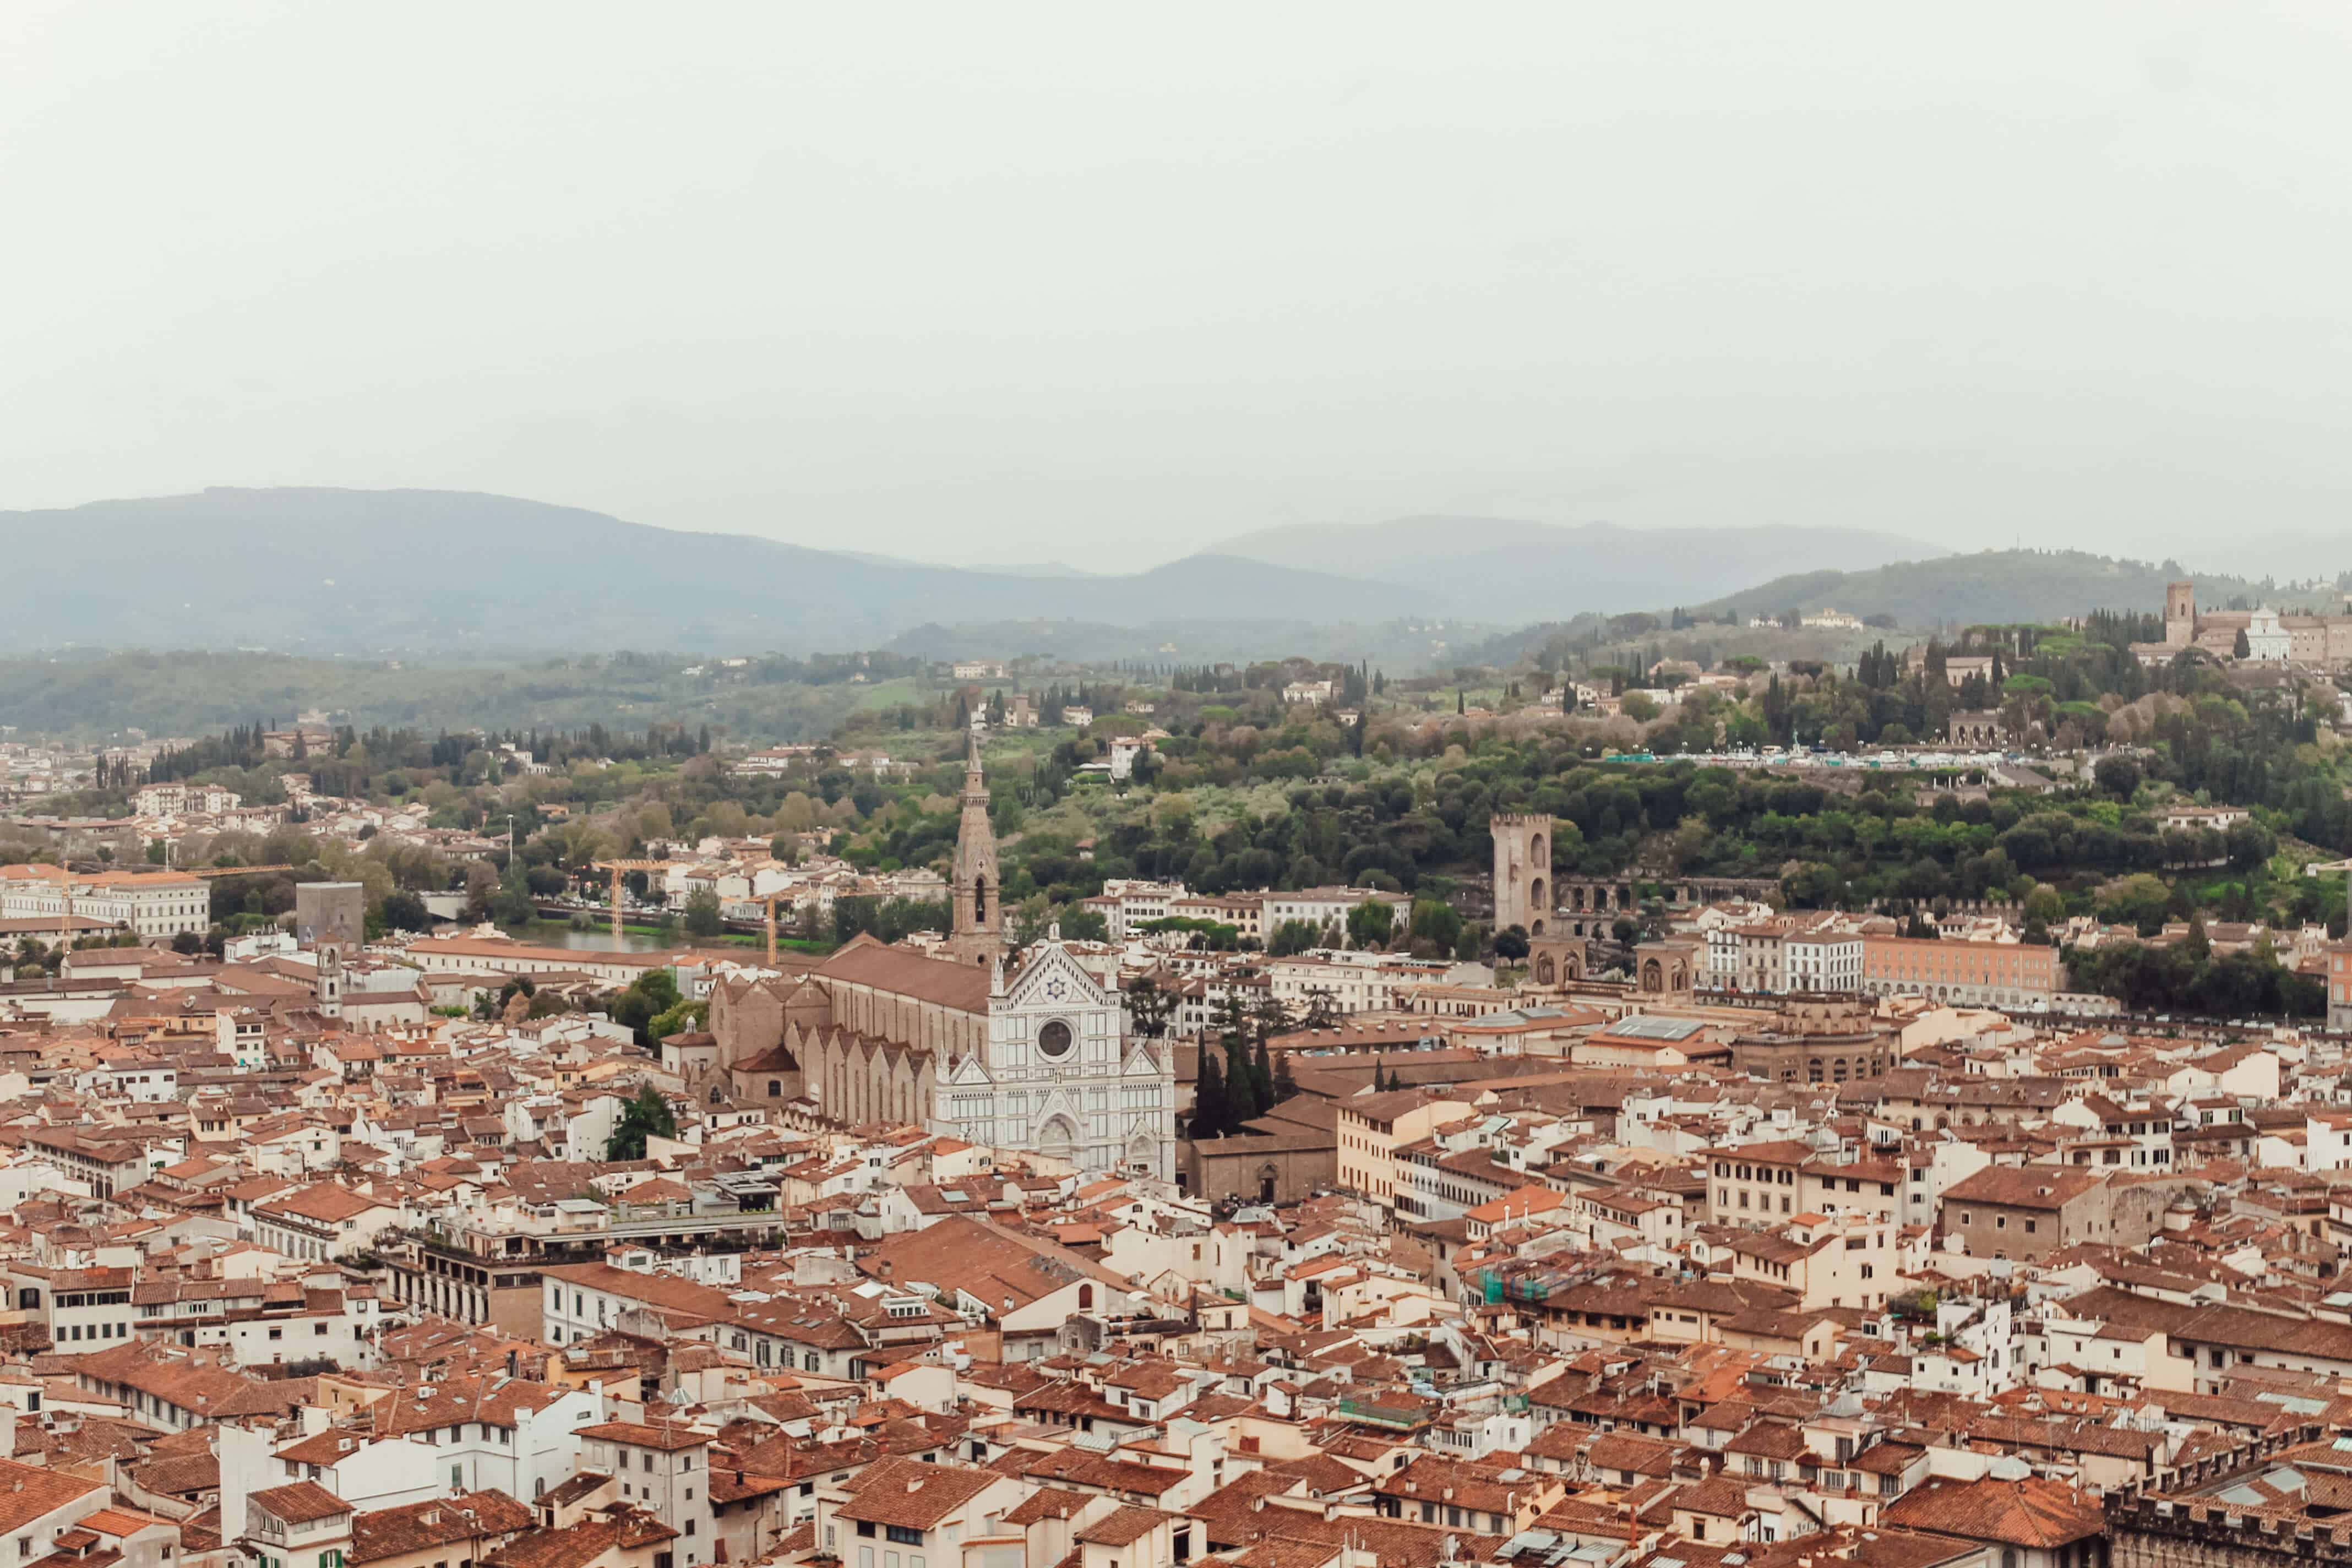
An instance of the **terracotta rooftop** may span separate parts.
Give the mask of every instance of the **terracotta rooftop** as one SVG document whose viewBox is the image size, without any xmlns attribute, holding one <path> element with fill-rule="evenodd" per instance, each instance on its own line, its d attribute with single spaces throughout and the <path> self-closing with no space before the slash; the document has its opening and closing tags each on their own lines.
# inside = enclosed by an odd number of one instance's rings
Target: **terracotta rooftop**
<svg viewBox="0 0 2352 1568">
<path fill-rule="evenodd" d="M 316 1521 L 352 1512 L 351 1507 L 332 1492 L 312 1481 L 305 1480 L 250 1492 L 247 1501 L 289 1524 Z"/>
<path fill-rule="evenodd" d="M 1889 1525 L 2011 1546 L 2050 1550 L 2104 1533 L 2106 1522 L 2100 1502 L 2051 1479 L 2037 1477 L 2008 1481 L 1989 1477 L 1970 1483 L 1933 1477 L 1883 1509 L 1880 1521 Z"/>
</svg>

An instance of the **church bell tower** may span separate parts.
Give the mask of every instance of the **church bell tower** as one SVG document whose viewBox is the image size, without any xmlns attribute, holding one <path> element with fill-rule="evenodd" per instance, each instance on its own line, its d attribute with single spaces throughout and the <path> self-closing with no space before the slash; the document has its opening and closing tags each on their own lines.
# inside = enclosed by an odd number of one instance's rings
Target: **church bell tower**
<svg viewBox="0 0 2352 1568">
<path fill-rule="evenodd" d="M 1001 882 L 996 848 L 989 819 L 989 799 L 975 737 L 968 737 L 965 779 L 960 800 L 961 810 L 957 847 L 950 882 L 950 953 L 960 962 L 991 965 L 1003 957 L 1003 916 L 1000 906 Z"/>
<path fill-rule="evenodd" d="M 2197 624 L 2193 579 L 2170 582 L 2167 589 L 2164 629 L 2166 645 L 2175 647 L 2186 647 L 2195 641 Z"/>
</svg>

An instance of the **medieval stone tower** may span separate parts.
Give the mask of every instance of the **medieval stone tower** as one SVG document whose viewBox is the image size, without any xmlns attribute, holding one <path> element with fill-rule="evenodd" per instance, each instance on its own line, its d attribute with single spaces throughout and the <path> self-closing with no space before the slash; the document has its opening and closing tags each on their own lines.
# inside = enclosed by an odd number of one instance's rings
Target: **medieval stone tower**
<svg viewBox="0 0 2352 1568">
<path fill-rule="evenodd" d="M 996 963 L 1003 956 L 1003 915 L 1000 906 L 1002 883 L 989 813 L 989 798 L 975 739 L 968 738 L 966 773 L 961 795 L 958 841 L 950 881 L 950 917 L 949 951 L 956 960 L 985 965 Z"/>
<path fill-rule="evenodd" d="M 2167 587 L 2164 629 L 2164 639 L 2167 646 L 2184 648 L 2195 641 L 2196 616 L 2193 581 L 2183 580 L 2169 583 Z"/>
<path fill-rule="evenodd" d="M 1494 848 L 1493 881 L 1496 931 L 1517 925 L 1532 937 L 1545 934 L 1552 913 L 1554 891 L 1551 879 L 1551 817 L 1538 815 L 1497 815 L 1491 819 L 1490 828 Z"/>
</svg>

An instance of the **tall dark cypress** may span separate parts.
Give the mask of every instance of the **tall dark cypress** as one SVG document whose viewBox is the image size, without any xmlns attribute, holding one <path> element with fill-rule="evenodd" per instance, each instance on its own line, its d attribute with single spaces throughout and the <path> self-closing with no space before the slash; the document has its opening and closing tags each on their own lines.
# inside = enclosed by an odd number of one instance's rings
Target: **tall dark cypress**
<svg viewBox="0 0 2352 1568">
<path fill-rule="evenodd" d="M 1229 1042 L 1224 1068 L 1224 1082 L 1228 1130 L 1236 1130 L 1260 1114 L 1265 1108 L 1259 1100 L 1244 1038 L 1236 1037 Z"/>
<path fill-rule="evenodd" d="M 1213 1049 L 1205 1047 L 1201 1051 L 1194 1110 L 1191 1124 L 1192 1136 L 1195 1140 L 1219 1135 L 1226 1130 L 1227 1103 L 1223 1077 Z"/>
</svg>

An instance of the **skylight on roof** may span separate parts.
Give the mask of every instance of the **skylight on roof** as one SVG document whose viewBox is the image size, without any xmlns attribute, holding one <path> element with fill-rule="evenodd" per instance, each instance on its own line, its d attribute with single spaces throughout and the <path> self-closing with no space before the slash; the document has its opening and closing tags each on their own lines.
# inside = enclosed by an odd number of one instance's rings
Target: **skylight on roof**
<svg viewBox="0 0 2352 1568">
<path fill-rule="evenodd" d="M 1704 1026 L 1696 1020 L 1664 1017 L 1653 1016 L 1640 1016 L 1621 1020 L 1608 1029 L 1608 1033 L 1620 1037 L 1677 1041 L 1686 1038 Z"/>
</svg>

